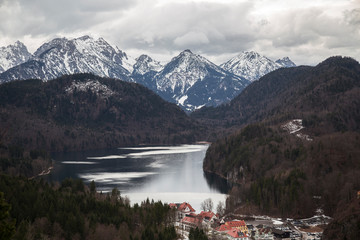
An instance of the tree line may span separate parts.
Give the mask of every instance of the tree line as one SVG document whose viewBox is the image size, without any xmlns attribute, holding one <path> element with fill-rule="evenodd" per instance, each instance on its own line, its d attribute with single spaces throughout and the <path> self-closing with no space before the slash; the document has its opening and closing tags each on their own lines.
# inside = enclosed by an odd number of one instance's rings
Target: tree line
<svg viewBox="0 0 360 240">
<path fill-rule="evenodd" d="M 146 200 L 131 207 L 128 199 L 121 196 L 120 190 L 114 189 L 111 193 L 103 194 L 96 192 L 96 184 L 92 183 L 90 187 L 86 186 L 81 179 L 66 179 L 60 184 L 48 183 L 43 180 L 32 180 L 4 175 L 0 175 L 0 200 L 1 212 L 0 226 L 7 226 L 7 239 L 132 239 L 176 239 L 177 235 L 172 224 L 172 211 L 167 204 Z"/>
</svg>

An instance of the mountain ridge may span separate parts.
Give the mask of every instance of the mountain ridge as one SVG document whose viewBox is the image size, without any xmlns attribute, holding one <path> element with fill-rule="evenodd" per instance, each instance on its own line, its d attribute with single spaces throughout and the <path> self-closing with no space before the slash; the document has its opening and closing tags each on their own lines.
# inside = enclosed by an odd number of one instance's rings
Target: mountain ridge
<svg viewBox="0 0 360 240">
<path fill-rule="evenodd" d="M 199 55 L 193 53 L 189 50 L 185 50 L 172 59 L 169 63 L 165 65 L 163 69 L 154 76 L 155 81 L 157 85 L 157 92 L 166 99 L 174 99 L 177 104 L 183 106 L 186 110 L 191 111 L 206 105 L 215 106 L 229 100 L 242 90 L 245 86 L 249 84 L 247 80 L 227 72 L 205 58 Z M 222 89 L 224 93 L 216 95 L 222 91 Z M 202 91 L 196 91 L 193 89 L 198 89 Z M 187 93 L 194 91 L 191 95 Z M 212 88 L 207 88 L 209 84 Z"/>
<path fill-rule="evenodd" d="M 254 51 L 244 51 L 226 62 L 220 65 L 224 69 L 239 76 L 241 76 L 247 79 L 252 82 L 257 80 L 261 77 L 270 72 L 282 67 L 292 67 L 297 66 L 287 57 L 282 58 L 284 59 L 279 59 L 275 61 L 275 62 L 264 56 L 262 56 L 258 53 Z"/>
<path fill-rule="evenodd" d="M 184 110 L 190 112 L 205 106 L 215 106 L 228 102 L 238 94 L 249 83 L 248 78 L 252 80 L 253 71 L 246 70 L 249 75 L 239 76 L 229 69 L 225 69 L 213 63 L 204 57 L 193 53 L 188 49 L 181 52 L 169 62 L 163 66 L 157 61 L 146 55 L 141 55 L 135 60 L 117 47 L 113 47 L 102 38 L 95 39 L 86 35 L 81 37 L 70 39 L 64 38 L 56 38 L 41 45 L 34 53 L 19 61 L 13 55 L 15 63 L 9 66 L 0 76 L 0 82 L 8 82 L 13 80 L 34 79 L 50 80 L 65 74 L 84 73 L 91 73 L 103 77 L 115 78 L 130 82 L 137 82 L 147 87 L 162 96 L 165 100 L 176 103 Z M 291 60 L 285 58 L 276 63 L 254 52 L 250 52 L 259 59 L 265 59 L 276 67 L 288 65 Z M 251 59 L 243 60 L 244 66 L 248 68 L 247 64 Z M 256 66 L 261 67 L 263 63 L 257 59 Z M 267 72 L 261 71 L 257 75 L 262 75 Z M 28 51 L 23 50 L 24 54 Z"/>
</svg>

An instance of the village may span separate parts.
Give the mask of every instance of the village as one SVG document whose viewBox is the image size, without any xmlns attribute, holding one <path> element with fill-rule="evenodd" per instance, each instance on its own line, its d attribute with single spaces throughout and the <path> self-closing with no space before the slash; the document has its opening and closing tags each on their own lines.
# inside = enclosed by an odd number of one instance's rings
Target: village
<svg viewBox="0 0 360 240">
<path fill-rule="evenodd" d="M 170 208 L 174 210 L 175 227 L 180 239 L 189 239 L 189 234 L 191 229 L 200 229 L 206 234 L 209 239 L 214 239 L 259 240 L 274 240 L 278 239 L 291 240 L 316 240 L 322 238 L 323 227 L 330 222 L 331 218 L 323 215 L 320 209 L 315 217 L 304 219 L 299 219 L 295 220 L 291 219 L 277 219 L 264 216 L 227 215 L 221 216 L 208 209 L 201 207 L 205 210 L 197 214 L 194 208 L 187 202 L 182 203 L 173 203 L 169 204 Z"/>
</svg>

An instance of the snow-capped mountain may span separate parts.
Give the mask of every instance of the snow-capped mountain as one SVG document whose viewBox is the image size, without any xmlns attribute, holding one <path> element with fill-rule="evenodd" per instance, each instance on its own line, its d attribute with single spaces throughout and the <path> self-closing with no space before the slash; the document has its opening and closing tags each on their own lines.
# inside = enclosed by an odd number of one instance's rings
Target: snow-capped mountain
<svg viewBox="0 0 360 240">
<path fill-rule="evenodd" d="M 196 55 L 189 50 L 185 50 L 175 57 L 158 73 L 154 76 L 157 92 L 164 98 L 170 101 L 173 101 L 185 109 L 189 111 L 205 106 L 215 106 L 227 101 L 236 95 L 250 82 L 243 78 L 225 71 L 221 68 L 200 55 Z"/>
<path fill-rule="evenodd" d="M 275 62 L 264 56 L 262 56 L 256 52 L 252 51 L 245 51 L 236 56 L 228 61 L 220 65 L 224 69 L 232 73 L 242 77 L 249 80 L 249 81 L 253 81 L 257 80 L 261 77 L 270 72 L 282 67 L 286 67 L 295 66 L 295 64 L 287 57 L 280 60 L 280 59 Z"/>
<path fill-rule="evenodd" d="M 151 58 L 150 56 L 143 54 L 137 58 L 135 63 L 133 66 L 133 70 L 132 75 L 144 75 L 152 71 L 158 72 L 162 70 L 163 67 L 160 62 L 157 61 Z"/>
<path fill-rule="evenodd" d="M 155 92 L 157 92 L 157 86 L 154 77 L 157 73 L 163 69 L 163 67 L 160 62 L 156 61 L 149 56 L 144 54 L 136 58 L 136 62 L 133 67 L 132 75 L 131 76 L 135 82 L 141 84 L 154 91 Z"/>
<path fill-rule="evenodd" d="M 114 48 L 102 38 L 96 40 L 88 36 L 84 36 L 76 39 L 69 40 L 65 38 L 56 38 L 49 42 L 44 44 L 37 49 L 32 59 L 9 70 L 1 75 L 1 81 L 7 81 L 17 79 L 41 78 L 47 80 L 55 78 L 65 74 L 82 73 L 92 73 L 99 76 L 117 78 L 130 81 L 129 75 L 132 70 L 131 63 L 131 59 L 123 52 L 117 48 Z M 33 66 L 41 66 L 41 68 L 34 69 Z"/>
<path fill-rule="evenodd" d="M 31 55 L 23 44 L 19 42 L 12 46 L 0 48 L 0 70 L 5 71 L 0 74 L 0 83 L 20 79 L 27 79 L 34 78 L 48 80 L 67 74 L 80 73 L 92 73 L 98 76 L 116 78 L 126 81 L 139 83 L 156 92 L 166 100 L 177 104 L 186 111 L 192 111 L 203 106 L 216 106 L 222 103 L 229 101 L 237 95 L 249 84 L 269 72 L 282 67 L 296 66 L 289 58 L 280 59 L 275 62 L 255 52 L 244 52 L 220 66 L 216 65 L 205 58 L 188 50 L 183 51 L 164 66 L 159 62 L 146 55 L 142 55 L 134 60 L 117 47 L 113 47 L 102 38 L 97 39 L 87 36 L 83 36 L 75 39 L 59 38 L 54 39 L 42 45 Z"/>
<path fill-rule="evenodd" d="M 294 67 L 297 65 L 288 58 L 290 57 L 284 57 L 284 58 L 276 60 L 275 62 L 282 67 Z"/>
<path fill-rule="evenodd" d="M 0 50 L 0 73 L 5 71 L 10 68 L 25 62 L 29 60 L 32 56 L 28 51 L 26 47 L 22 42 L 18 41 L 13 45 L 10 45 L 6 47 L 1 47 Z"/>
</svg>

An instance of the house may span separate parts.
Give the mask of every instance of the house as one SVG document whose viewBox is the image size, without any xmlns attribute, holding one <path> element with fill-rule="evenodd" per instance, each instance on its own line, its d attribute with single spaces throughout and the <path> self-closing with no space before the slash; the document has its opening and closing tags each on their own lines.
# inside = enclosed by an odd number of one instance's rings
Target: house
<svg viewBox="0 0 360 240">
<path fill-rule="evenodd" d="M 225 225 L 230 227 L 231 228 L 235 228 L 240 231 L 246 234 L 248 234 L 248 229 L 244 220 L 237 220 L 233 221 L 225 222 Z"/>
<path fill-rule="evenodd" d="M 245 240 L 249 240 L 249 237 L 244 233 L 240 231 L 235 228 L 233 228 L 233 229 L 227 232 L 227 235 L 228 239 Z"/>
<path fill-rule="evenodd" d="M 204 221 L 212 223 L 217 219 L 217 215 L 214 213 L 210 211 L 206 212 L 203 211 L 199 214 L 197 215 L 202 218 Z"/>
<path fill-rule="evenodd" d="M 181 226 L 182 230 L 188 231 L 189 232 L 191 228 L 201 227 L 203 222 L 202 218 L 192 216 L 188 215 L 190 216 L 185 216 L 181 221 Z"/>
<path fill-rule="evenodd" d="M 258 228 L 255 232 L 254 239 L 257 240 L 273 240 L 274 238 L 274 237 L 270 228 Z"/>
<path fill-rule="evenodd" d="M 170 202 L 169 207 L 176 210 L 177 220 L 178 221 L 182 220 L 186 215 L 191 215 L 189 214 L 195 213 L 195 211 L 189 203 L 185 202 L 183 203 L 171 203 Z"/>
</svg>

